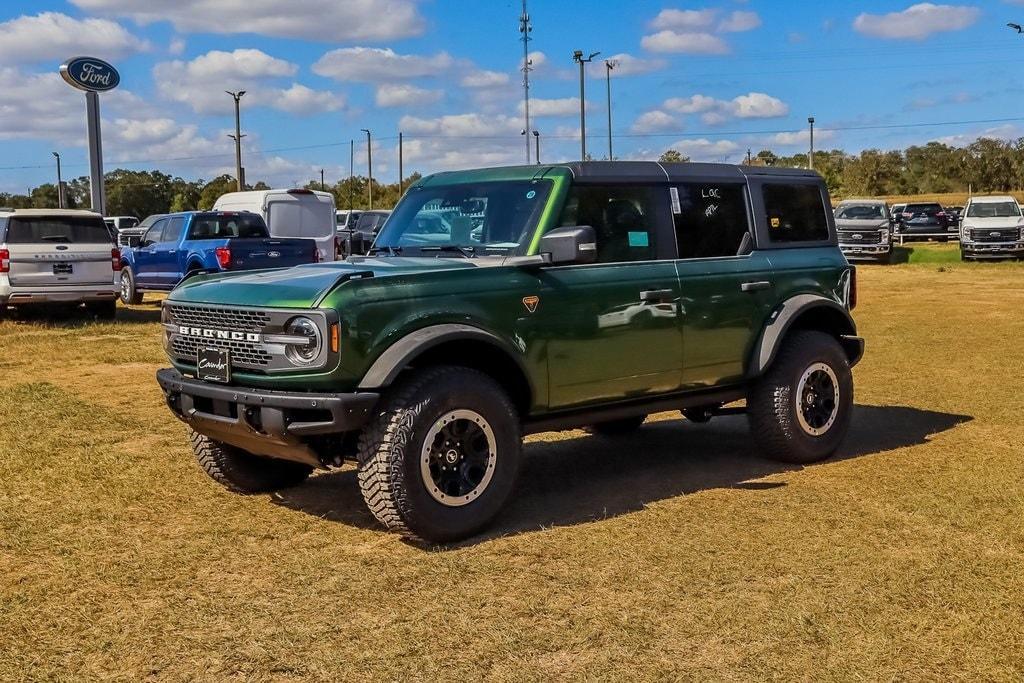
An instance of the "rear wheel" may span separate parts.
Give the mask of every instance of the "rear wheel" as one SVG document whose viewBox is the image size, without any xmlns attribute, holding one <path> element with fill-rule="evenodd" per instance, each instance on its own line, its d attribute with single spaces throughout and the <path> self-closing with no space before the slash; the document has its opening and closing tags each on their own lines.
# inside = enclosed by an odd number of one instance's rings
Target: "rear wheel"
<svg viewBox="0 0 1024 683">
<path fill-rule="evenodd" d="M 100 319 L 107 320 L 112 320 L 116 318 L 116 299 L 110 299 L 110 300 L 87 302 L 86 307 L 87 312 L 95 316 Z"/>
<path fill-rule="evenodd" d="M 125 267 L 121 270 L 120 287 L 120 300 L 126 305 L 136 305 L 142 302 L 143 298 L 143 294 L 137 290 L 133 274 L 129 267 Z"/>
<path fill-rule="evenodd" d="M 641 415 L 632 417 L 598 423 L 585 427 L 584 431 L 596 435 L 610 437 L 620 436 L 632 433 L 639 429 L 643 424 L 647 415 Z"/>
<path fill-rule="evenodd" d="M 849 363 L 845 353 L 834 337 L 819 331 L 798 331 L 785 338 L 784 345 L 768 372 L 754 385 L 748 398 L 748 413 L 752 434 L 766 456 L 776 460 L 795 463 L 809 463 L 826 459 L 835 452 L 847 432 L 852 415 L 853 399 L 853 383 Z"/>
<path fill-rule="evenodd" d="M 513 489 L 521 461 L 521 437 L 518 413 L 503 389 L 492 378 L 478 371 L 462 367 L 438 366 L 414 372 L 390 389 L 375 419 L 364 429 L 359 442 L 359 483 L 366 504 L 377 519 L 389 529 L 416 540 L 443 543 L 467 538 L 483 528 L 497 515 Z"/>
<path fill-rule="evenodd" d="M 250 494 L 273 491 L 298 485 L 309 476 L 313 468 L 308 465 L 284 460 L 260 457 L 190 430 L 190 440 L 197 462 L 209 476 L 230 491 L 243 494 Z"/>
</svg>

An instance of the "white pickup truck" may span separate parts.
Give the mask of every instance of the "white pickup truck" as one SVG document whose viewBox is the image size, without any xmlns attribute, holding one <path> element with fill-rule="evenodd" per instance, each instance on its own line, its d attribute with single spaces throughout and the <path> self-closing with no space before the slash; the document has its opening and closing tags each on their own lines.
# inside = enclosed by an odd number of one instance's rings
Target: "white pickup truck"
<svg viewBox="0 0 1024 683">
<path fill-rule="evenodd" d="M 118 292 L 120 254 L 102 217 L 90 211 L 50 209 L 19 209 L 0 212 L 0 314 L 9 307 L 30 304 L 85 304 L 86 308 L 99 317 L 112 318 L 116 315 L 116 299 Z"/>
</svg>

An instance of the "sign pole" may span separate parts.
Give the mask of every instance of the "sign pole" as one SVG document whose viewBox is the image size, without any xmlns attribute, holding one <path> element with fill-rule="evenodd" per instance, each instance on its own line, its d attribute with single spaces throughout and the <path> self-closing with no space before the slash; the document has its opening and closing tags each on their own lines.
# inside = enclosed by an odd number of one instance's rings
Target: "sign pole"
<svg viewBox="0 0 1024 683">
<path fill-rule="evenodd" d="M 89 150 L 91 205 L 93 211 L 105 216 L 105 195 L 100 124 L 100 114 L 98 93 L 94 91 L 87 91 L 85 95 L 87 108 L 87 122 Z"/>
</svg>

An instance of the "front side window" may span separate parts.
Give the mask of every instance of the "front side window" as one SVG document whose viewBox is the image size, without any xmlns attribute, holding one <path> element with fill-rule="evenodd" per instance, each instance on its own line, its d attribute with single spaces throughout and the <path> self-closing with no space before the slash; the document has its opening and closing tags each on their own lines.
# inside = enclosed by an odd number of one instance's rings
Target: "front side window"
<svg viewBox="0 0 1024 683">
<path fill-rule="evenodd" d="M 1019 206 L 1016 202 L 979 202 L 971 204 L 966 213 L 966 217 L 979 218 L 1004 218 L 1019 217 L 1021 214 Z"/>
<path fill-rule="evenodd" d="M 20 217 L 16 215 L 10 217 L 7 232 L 7 242 L 14 244 L 45 243 L 92 244 L 104 244 L 113 242 L 111 234 L 101 217 L 73 216 L 51 217 Z"/>
<path fill-rule="evenodd" d="M 679 203 L 673 207 L 679 257 L 683 259 L 734 256 L 738 255 L 744 237 L 749 231 L 745 186 L 741 184 L 706 184 L 691 183 L 676 186 Z"/>
<path fill-rule="evenodd" d="M 179 216 L 168 219 L 167 223 L 163 231 L 161 239 L 162 242 L 176 242 L 179 240 L 184 224 L 184 218 Z"/>
<path fill-rule="evenodd" d="M 841 205 L 836 212 L 836 218 L 844 220 L 863 220 L 884 219 L 888 217 L 884 215 L 883 206 L 872 204 L 850 204 L 848 205 Z"/>
<path fill-rule="evenodd" d="M 388 218 L 374 244 L 377 249 L 401 249 L 405 252 L 436 252 L 440 254 L 468 254 L 521 255 L 526 253 L 551 191 L 550 181 L 499 181 L 418 187 L 409 191 Z M 368 215 L 360 217 L 360 226 Z"/>
<path fill-rule="evenodd" d="M 606 263 L 652 260 L 656 258 L 656 225 L 654 191 L 651 187 L 605 186 L 576 185 L 572 188 L 561 217 L 560 226 L 589 226 L 594 229 L 597 241 L 597 262 Z"/>
<path fill-rule="evenodd" d="M 772 242 L 794 242 L 825 241 L 829 239 L 827 216 L 821 192 L 817 185 L 809 184 L 797 184 L 765 183 L 762 189 L 769 237 Z"/>
</svg>

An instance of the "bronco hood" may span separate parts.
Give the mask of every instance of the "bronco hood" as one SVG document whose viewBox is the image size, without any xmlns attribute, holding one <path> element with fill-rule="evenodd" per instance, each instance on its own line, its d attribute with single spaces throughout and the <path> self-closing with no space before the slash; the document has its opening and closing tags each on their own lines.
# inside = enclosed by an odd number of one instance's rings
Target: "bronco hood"
<svg viewBox="0 0 1024 683">
<path fill-rule="evenodd" d="M 282 269 L 201 275 L 188 279 L 173 290 L 167 299 L 175 301 L 252 307 L 293 308 L 311 308 L 333 288 L 349 279 L 365 277 L 394 277 L 431 271 L 463 269 L 499 265 L 503 259 L 482 257 L 472 259 L 384 257 L 380 258 L 358 258 L 353 260 L 305 265 Z"/>
</svg>

